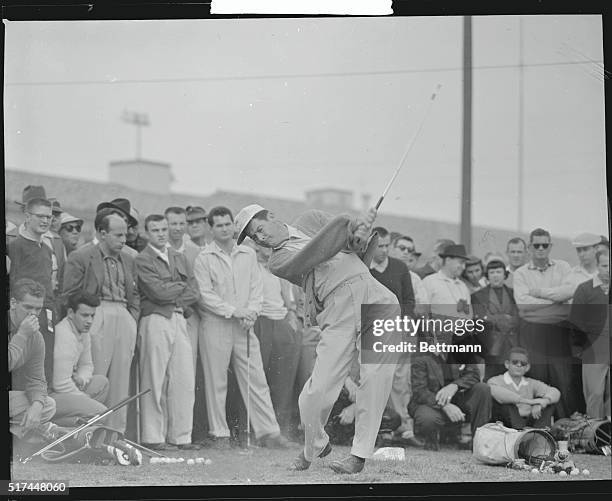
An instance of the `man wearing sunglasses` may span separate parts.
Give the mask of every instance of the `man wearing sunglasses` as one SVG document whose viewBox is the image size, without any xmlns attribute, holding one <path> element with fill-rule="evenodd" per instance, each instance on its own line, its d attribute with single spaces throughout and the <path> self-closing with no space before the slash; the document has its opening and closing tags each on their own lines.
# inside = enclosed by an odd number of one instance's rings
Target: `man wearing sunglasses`
<svg viewBox="0 0 612 501">
<path fill-rule="evenodd" d="M 83 224 L 83 220 L 71 215 L 66 212 L 62 212 L 60 219 L 60 223 L 59 234 L 63 243 L 66 257 L 77 248 Z"/>
<path fill-rule="evenodd" d="M 567 286 L 565 282 L 571 271 L 570 264 L 561 260 L 552 260 L 549 256 L 552 249 L 550 232 L 538 227 L 530 233 L 529 248 L 532 256 L 530 261 L 515 271 L 514 278 L 514 295 L 520 315 L 519 338 L 519 345 L 527 349 L 531 358 L 530 376 L 559 389 L 561 397 L 556 409 L 556 418 L 568 417 L 579 407 L 578 396 L 572 390 L 572 364 L 570 342 L 570 332 L 566 324 L 569 314 L 566 291 Z"/>
<path fill-rule="evenodd" d="M 544 428 L 550 426 L 552 414 L 560 397 L 559 390 L 535 379 L 524 377 L 530 368 L 528 351 L 519 347 L 513 347 L 508 352 L 504 364 L 507 370 L 504 374 L 495 376 L 488 380 L 494 402 L 493 411 L 493 417 L 501 419 L 504 425 L 521 431 L 527 426 L 535 428 Z"/>
</svg>

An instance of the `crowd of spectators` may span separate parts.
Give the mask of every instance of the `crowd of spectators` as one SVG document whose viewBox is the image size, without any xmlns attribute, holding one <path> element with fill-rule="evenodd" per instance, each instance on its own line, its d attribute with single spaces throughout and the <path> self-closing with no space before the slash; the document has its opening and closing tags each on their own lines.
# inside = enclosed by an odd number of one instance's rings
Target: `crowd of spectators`
<svg viewBox="0 0 612 501">
<path fill-rule="evenodd" d="M 233 213 L 225 207 L 170 207 L 143 218 L 123 197 L 96 205 L 95 238 L 87 243 L 82 237 L 83 219 L 68 214 L 57 200 L 48 198 L 43 186 L 26 186 L 22 195 L 23 222 L 6 221 L 10 305 L 9 320 L 10 419 L 12 435 L 23 440 L 54 437 L 141 389 L 152 389 L 138 403 L 111 414 L 104 423 L 155 450 L 214 448 L 229 449 L 251 432 L 260 447 L 287 448 L 304 439 L 296 401 L 315 364 L 319 328 L 304 326 L 304 291 L 268 271 L 270 251 L 249 239 L 237 246 Z M 438 449 L 445 440 L 468 448 L 476 428 L 494 419 L 514 428 L 551 426 L 551 420 L 570 416 L 575 410 L 597 418 L 610 418 L 609 241 L 603 236 L 585 233 L 573 239 L 579 265 L 549 257 L 555 252 L 550 232 L 537 227 L 526 238 L 510 238 L 505 249 L 481 257 L 467 254 L 465 246 L 448 239 L 438 239 L 424 263 L 412 237 L 379 226 L 377 246 L 370 267 L 371 274 L 398 298 L 403 316 L 482 320 L 486 330 L 471 335 L 433 333 L 433 342 L 477 345 L 482 350 L 463 358 L 454 353 L 402 354 L 396 366 L 391 392 L 379 431 L 379 442 Z M 356 359 L 325 427 L 332 443 L 349 444 L 354 433 L 355 391 L 359 384 L 359 364 Z"/>
</svg>

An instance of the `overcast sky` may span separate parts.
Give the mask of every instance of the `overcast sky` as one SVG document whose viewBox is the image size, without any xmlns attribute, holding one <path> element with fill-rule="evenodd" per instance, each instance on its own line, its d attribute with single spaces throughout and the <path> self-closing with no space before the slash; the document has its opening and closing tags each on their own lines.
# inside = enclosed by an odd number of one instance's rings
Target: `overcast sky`
<svg viewBox="0 0 612 501">
<path fill-rule="evenodd" d="M 220 189 L 265 194 L 303 200 L 306 189 L 333 187 L 355 190 L 356 205 L 365 191 L 375 200 L 396 168 L 437 84 L 443 85 L 423 129 L 381 211 L 458 222 L 460 214 L 462 122 L 462 17 L 400 18 L 277 19 L 95 22 L 6 22 L 5 75 L 5 159 L 7 168 L 105 181 L 109 161 L 135 157 L 135 129 L 120 120 L 123 109 L 148 113 L 152 125 L 143 131 L 143 151 L 145 158 L 171 163 L 175 180 L 172 191 L 207 194 Z M 596 75 L 603 59 L 601 16 L 524 16 L 524 231 L 540 225 L 560 236 L 571 236 L 584 231 L 607 232 L 603 80 Z M 473 223 L 514 229 L 518 228 L 519 107 L 519 17 L 474 17 Z"/>
</svg>

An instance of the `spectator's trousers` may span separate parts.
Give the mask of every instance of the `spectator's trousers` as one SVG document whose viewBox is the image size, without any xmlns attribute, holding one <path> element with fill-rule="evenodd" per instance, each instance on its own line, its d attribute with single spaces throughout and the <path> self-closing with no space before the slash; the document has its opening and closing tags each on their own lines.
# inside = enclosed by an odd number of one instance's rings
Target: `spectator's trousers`
<svg viewBox="0 0 612 501">
<path fill-rule="evenodd" d="M 94 365 L 94 373 L 106 376 L 109 382 L 109 387 L 106 405 L 111 407 L 129 396 L 130 369 L 135 347 L 137 329 L 136 322 L 123 303 L 103 301 L 98 307 L 90 330 L 92 358 Z M 127 420 L 127 405 L 110 414 L 107 422 L 108 426 L 124 433 L 126 428 Z"/>
<path fill-rule="evenodd" d="M 11 433 L 17 437 L 22 438 L 25 432 L 23 428 L 20 424 L 31 404 L 28 399 L 24 391 L 9 391 L 9 407 L 10 429 Z M 43 406 L 41 414 L 41 424 L 45 424 L 54 416 L 56 409 L 55 401 L 51 398 L 45 395 L 43 403 Z"/>
<path fill-rule="evenodd" d="M 67 392 L 58 393 L 56 392 L 49 394 L 56 401 L 56 412 L 53 420 L 57 425 L 67 427 L 73 427 L 78 426 L 77 420 L 81 419 L 88 420 L 98 414 L 105 412 L 107 408 L 104 404 L 108 394 L 109 385 L 108 380 L 105 376 L 99 375 L 93 375 L 91 379 L 82 392 L 75 393 Z M 106 421 L 108 417 L 100 421 L 103 425 Z"/>
<path fill-rule="evenodd" d="M 227 371 L 231 362 L 245 405 L 247 404 L 247 380 L 250 379 L 250 423 L 257 437 L 280 434 L 280 430 L 275 415 L 263 367 L 259 342 L 252 330 L 248 334 L 237 319 L 226 319 L 208 312 L 203 319 L 200 352 L 203 357 L 205 392 L 210 434 L 216 437 L 229 437 L 230 433 L 226 418 L 226 401 L 228 385 Z M 250 342 L 250 360 L 247 359 L 247 334 Z M 247 369 L 250 373 L 247 378 Z"/>
<path fill-rule="evenodd" d="M 140 352 L 140 390 L 151 388 L 151 392 L 142 397 L 140 411 L 141 435 L 143 443 L 161 443 L 166 442 L 179 445 L 191 443 L 193 416 L 195 376 L 193 365 L 193 353 L 191 341 L 187 332 L 187 323 L 182 313 L 174 312 L 169 319 L 162 315 L 154 313 L 141 319 L 139 324 Z"/>
</svg>

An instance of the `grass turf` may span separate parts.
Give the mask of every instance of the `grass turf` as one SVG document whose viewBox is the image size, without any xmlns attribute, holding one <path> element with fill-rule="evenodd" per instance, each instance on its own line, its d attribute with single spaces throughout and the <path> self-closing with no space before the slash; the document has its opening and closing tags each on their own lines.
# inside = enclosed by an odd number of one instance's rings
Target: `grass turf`
<svg viewBox="0 0 612 501">
<path fill-rule="evenodd" d="M 369 460 L 362 472 L 356 475 L 343 475 L 334 473 L 329 467 L 329 462 L 343 457 L 349 453 L 349 448 L 336 446 L 328 457 L 315 461 L 306 472 L 288 472 L 287 467 L 300 449 L 272 450 L 253 447 L 248 455 L 239 449 L 227 451 L 204 449 L 197 451 L 170 451 L 167 456 L 188 458 L 203 457 L 211 459 L 211 465 L 161 464 L 149 464 L 149 458 L 143 455 L 143 466 L 133 466 L 74 464 L 51 464 L 37 457 L 26 465 L 16 462 L 11 466 L 12 480 L 57 480 L 68 481 L 71 487 L 139 486 L 252 484 L 401 483 L 496 482 L 603 480 L 612 480 L 612 457 L 578 454 L 571 456 L 578 468 L 590 470 L 590 476 L 569 476 L 564 479 L 553 474 L 534 474 L 528 471 L 513 470 L 502 466 L 490 466 L 481 464 L 474 460 L 470 452 L 446 448 L 436 452 L 407 447 L 405 461 L 381 461 Z"/>
</svg>

